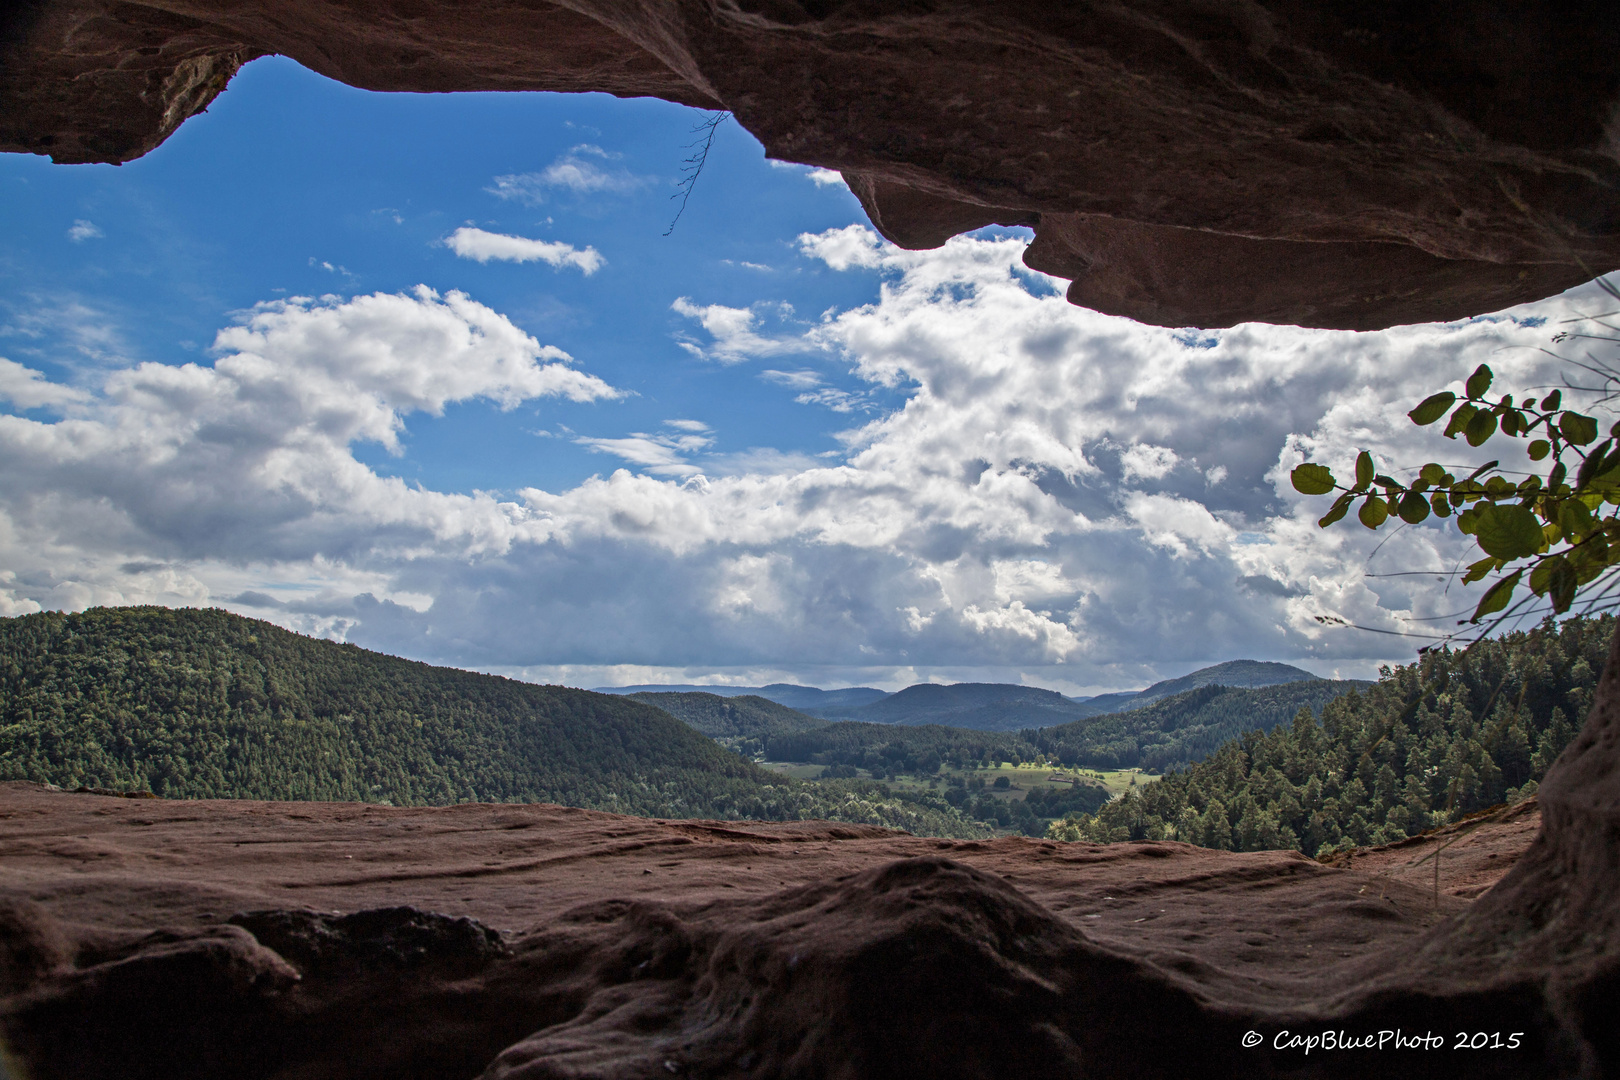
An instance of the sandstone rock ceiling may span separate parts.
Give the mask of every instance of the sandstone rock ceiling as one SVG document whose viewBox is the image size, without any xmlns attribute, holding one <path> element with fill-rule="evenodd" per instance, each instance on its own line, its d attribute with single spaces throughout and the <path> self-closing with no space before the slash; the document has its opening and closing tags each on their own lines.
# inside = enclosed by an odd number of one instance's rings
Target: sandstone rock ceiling
<svg viewBox="0 0 1620 1080">
<path fill-rule="evenodd" d="M 0 149 L 48 154 L 60 162 L 125 162 L 149 151 L 223 89 L 242 62 L 275 52 L 356 87 L 387 91 L 551 90 L 643 95 L 732 112 L 777 157 L 842 170 L 881 233 L 904 247 L 934 247 L 955 233 L 992 223 L 1033 225 L 1030 266 L 1071 280 L 1072 302 L 1157 324 L 1214 327 L 1254 320 L 1353 329 L 1464 317 L 1543 297 L 1620 266 L 1620 21 L 1607 3 L 1534 0 L 1123 0 L 1115 3 L 874 0 L 24 0 L 0 15 Z"/>
</svg>

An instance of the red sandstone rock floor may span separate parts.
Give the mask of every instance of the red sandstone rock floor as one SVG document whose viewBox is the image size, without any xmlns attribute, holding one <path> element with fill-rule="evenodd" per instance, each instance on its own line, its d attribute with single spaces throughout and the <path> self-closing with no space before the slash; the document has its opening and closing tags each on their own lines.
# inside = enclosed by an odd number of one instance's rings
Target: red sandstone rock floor
<svg viewBox="0 0 1620 1080">
<path fill-rule="evenodd" d="M 1010 838 L 989 842 L 925 839 L 864 826 L 657 821 L 544 805 L 393 808 L 366 805 L 134 799 L 0 783 L 0 1029 L 35 1080 L 400 1080 L 636 1080 L 650 1076 L 971 1080 L 1032 1072 L 1139 1080 L 1295 1076 L 1507 1080 L 1581 1072 L 1553 1021 L 1536 1021 L 1517 1056 L 1317 1060 L 1247 1041 L 1257 1029 L 1503 1026 L 1543 1015 L 1514 980 L 1493 991 L 1471 973 L 1396 970 L 1481 909 L 1466 897 L 1505 871 L 1534 834 L 1533 806 L 1325 866 L 1292 852 L 1229 854 L 1169 842 L 1102 846 Z M 1424 853 L 1446 844 L 1438 892 Z"/>
<path fill-rule="evenodd" d="M 1446 850 L 1437 907 L 1430 864 L 1409 865 L 1450 834 L 1352 855 L 1349 868 L 1328 867 L 1287 851 L 1233 855 L 1170 842 L 1100 846 L 1011 838 L 987 842 L 922 839 L 866 826 L 652 821 L 547 805 L 468 805 L 440 808 L 391 808 L 371 805 L 134 799 L 56 792 L 28 783 L 0 784 L 0 894 L 34 901 L 76 932 L 95 935 L 204 927 L 247 909 L 306 908 L 334 913 L 405 904 L 453 915 L 468 915 L 503 931 L 522 931 L 604 898 L 696 905 L 760 898 L 869 869 L 900 858 L 939 854 L 1004 880 L 1100 944 L 1147 957 L 1231 1001 L 1285 997 L 1299 982 L 1319 983 L 1332 968 L 1429 927 L 1498 877 L 1534 835 L 1536 814 L 1519 813 L 1503 828 L 1478 829 Z"/>
<path fill-rule="evenodd" d="M 1531 844 L 1540 829 L 1541 817 L 1538 801 L 1533 797 L 1517 804 L 1481 814 L 1407 840 L 1380 847 L 1356 849 L 1326 860 L 1332 866 L 1359 871 L 1397 882 L 1462 899 L 1476 899 L 1504 875 Z"/>
</svg>

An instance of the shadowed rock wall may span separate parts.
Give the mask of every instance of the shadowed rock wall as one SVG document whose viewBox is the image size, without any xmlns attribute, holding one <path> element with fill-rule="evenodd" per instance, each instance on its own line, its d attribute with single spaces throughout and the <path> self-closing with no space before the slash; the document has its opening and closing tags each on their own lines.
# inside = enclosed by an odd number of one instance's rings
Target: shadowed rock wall
<svg viewBox="0 0 1620 1080">
<path fill-rule="evenodd" d="M 1071 301 L 1162 325 L 1221 326 L 1251 320 L 1358 329 L 1467 316 L 1548 295 L 1620 266 L 1620 27 L 1606 3 L 1491 0 L 1138 0 L 1007 4 L 981 0 L 321 0 L 31 0 L 0 16 L 0 149 L 46 153 L 61 162 L 126 161 L 149 151 L 221 91 L 242 62 L 276 52 L 349 84 L 384 91 L 545 90 L 647 95 L 731 112 L 778 157 L 842 170 L 879 229 L 900 246 L 926 247 L 990 222 L 1035 226 L 1029 265 L 1072 280 Z"/>
</svg>

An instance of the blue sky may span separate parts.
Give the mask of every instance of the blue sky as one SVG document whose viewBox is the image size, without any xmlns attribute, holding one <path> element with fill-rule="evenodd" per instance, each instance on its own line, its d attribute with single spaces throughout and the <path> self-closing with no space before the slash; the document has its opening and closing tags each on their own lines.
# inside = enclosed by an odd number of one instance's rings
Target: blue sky
<svg viewBox="0 0 1620 1080">
<path fill-rule="evenodd" d="M 781 386 L 691 361 L 672 336 L 692 323 L 670 309 L 678 297 L 743 307 L 771 292 L 790 295 L 799 319 L 869 299 L 873 284 L 806 263 L 792 247 L 796 235 L 865 220 L 858 204 L 843 185 L 816 185 L 805 168 L 771 168 L 758 143 L 732 122 L 718 130 L 709 163 L 676 229 L 664 237 L 679 204 L 670 199 L 701 112 L 655 100 L 545 94 L 387 95 L 355 90 L 273 57 L 249 65 L 215 103 L 154 153 L 123 166 L 62 166 L 18 155 L 4 158 L 5 308 L 13 321 L 67 302 L 85 309 L 46 328 L 47 337 L 4 347 L 57 379 L 97 364 L 202 359 L 227 314 L 275 297 L 393 291 L 418 285 L 465 291 L 632 394 L 611 406 L 534 403 L 522 425 L 488 402 L 466 402 L 412 421 L 403 459 L 359 447 L 371 465 L 443 490 L 572 484 L 607 465 L 597 453 L 564 439 L 542 446 L 527 431 L 558 426 L 605 437 L 686 417 L 717 424 L 714 450 L 739 451 L 758 444 L 811 455 L 837 446 Z M 441 241 L 467 224 L 487 231 L 596 248 L 604 262 L 591 276 L 545 264 L 460 259 Z M 62 243 L 76 220 L 96 230 L 77 243 Z M 825 375 L 847 386 L 839 365 L 820 364 Z"/>
<path fill-rule="evenodd" d="M 1136 686 L 1233 657 L 1288 660 L 1324 674 L 1361 675 L 1412 654 L 1413 640 L 1323 628 L 1322 614 L 1398 632 L 1427 632 L 1473 602 L 1438 579 L 1372 577 L 1387 570 L 1447 570 L 1464 549 L 1440 527 L 1411 528 L 1383 547 L 1359 529 L 1315 530 L 1320 507 L 1288 490 L 1285 471 L 1305 455 L 1334 464 L 1366 446 L 1393 470 L 1457 452 L 1404 422 L 1410 403 L 1487 361 L 1520 386 L 1556 379 L 1547 326 L 1594 306 L 1583 291 L 1464 323 L 1354 334 L 1251 325 L 1207 334 L 1147 327 L 1067 306 L 1060 282 L 1021 267 L 1027 230 L 987 230 L 920 254 L 883 245 L 836 174 L 768 161 L 751 135 L 727 121 L 672 235 L 675 184 L 703 113 L 657 101 L 538 94 L 390 95 L 363 93 L 269 58 L 249 64 L 211 107 L 149 156 L 119 168 L 0 156 L 0 615 L 118 603 L 211 604 L 415 658 L 573 685 L 658 681 L 900 686 L 925 679 L 1029 682 L 1074 693 Z"/>
</svg>

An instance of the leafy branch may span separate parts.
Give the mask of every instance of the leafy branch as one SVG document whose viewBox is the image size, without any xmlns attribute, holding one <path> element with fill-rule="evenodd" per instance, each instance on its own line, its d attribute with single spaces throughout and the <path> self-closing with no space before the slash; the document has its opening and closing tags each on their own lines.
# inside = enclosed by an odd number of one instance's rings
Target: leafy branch
<svg viewBox="0 0 1620 1080">
<path fill-rule="evenodd" d="M 1492 398 L 1493 371 L 1483 364 L 1467 380 L 1462 398 L 1447 390 L 1427 397 L 1407 414 L 1419 426 L 1432 426 L 1449 415 L 1442 434 L 1478 448 L 1496 436 L 1529 440 L 1525 450 L 1532 462 L 1551 462 L 1545 477 L 1533 474 L 1516 483 L 1503 476 L 1494 459 L 1460 479 L 1436 462 L 1426 463 L 1409 483 L 1378 472 L 1371 453 L 1359 452 L 1352 484 L 1340 484 L 1329 467 L 1307 461 L 1290 474 L 1294 489 L 1309 496 L 1342 492 L 1318 523 L 1324 529 L 1345 518 L 1353 507 L 1360 524 L 1375 531 L 1393 520 L 1417 525 L 1432 516 L 1455 517 L 1458 531 L 1473 538 L 1484 557 L 1468 566 L 1465 584 L 1497 575 L 1468 621 L 1472 623 L 1507 609 L 1521 583 L 1561 614 L 1568 611 L 1577 593 L 1620 562 L 1620 423 L 1600 443 L 1597 419 L 1563 407 L 1562 389 L 1516 401 L 1511 393 Z"/>
</svg>

